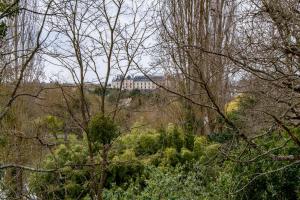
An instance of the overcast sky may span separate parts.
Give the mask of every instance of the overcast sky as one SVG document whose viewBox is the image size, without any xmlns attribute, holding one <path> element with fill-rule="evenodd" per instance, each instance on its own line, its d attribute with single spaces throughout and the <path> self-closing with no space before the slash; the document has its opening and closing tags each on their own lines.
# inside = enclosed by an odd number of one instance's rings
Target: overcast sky
<svg viewBox="0 0 300 200">
<path fill-rule="evenodd" d="M 73 82 L 73 77 L 69 70 L 62 66 L 62 62 L 79 75 L 78 65 L 75 59 L 72 55 L 74 51 L 71 44 L 70 40 L 65 33 L 58 32 L 59 29 L 62 30 L 66 27 L 66 22 L 63 17 L 58 19 L 54 17 L 49 17 L 47 26 L 44 34 L 46 35 L 52 27 L 52 33 L 49 36 L 46 43 L 47 47 L 44 52 L 43 59 L 45 67 L 46 82 L 58 80 L 61 82 Z M 83 7 L 78 11 L 78 18 L 84 19 L 86 23 L 78 23 L 77 26 L 81 26 L 82 31 L 79 33 L 88 35 L 93 38 L 99 39 L 100 34 L 95 30 L 98 29 L 107 39 L 103 39 L 107 42 L 109 38 L 106 34 L 110 33 L 107 30 L 108 27 L 106 23 L 101 23 L 99 18 L 101 18 L 100 13 L 93 8 L 86 10 L 83 5 L 78 5 Z M 106 58 L 99 55 L 104 53 L 103 52 L 100 45 L 94 42 L 94 40 L 87 37 L 81 37 L 81 49 L 86 59 L 86 64 L 91 65 L 95 64 L 97 70 L 102 79 L 106 76 L 107 66 Z M 128 0 L 125 7 L 122 11 L 124 12 L 120 20 L 120 28 L 122 28 L 126 25 L 128 34 L 132 33 L 133 29 L 132 26 L 133 16 L 130 15 L 131 10 L 136 7 L 139 1 L 137 0 Z M 140 25 L 139 29 L 143 29 L 150 23 L 146 21 L 154 14 L 149 12 L 145 18 L 145 12 L 149 10 L 148 6 L 151 3 L 146 1 L 147 5 L 144 5 L 138 17 L 143 20 Z M 145 53 L 134 60 L 140 62 L 138 63 L 146 69 L 154 58 Z M 86 82 L 97 82 L 97 75 L 89 68 L 86 73 Z M 145 41 L 145 46 L 154 45 L 156 36 L 155 34 Z M 108 6 L 110 17 L 115 17 L 116 8 L 112 6 Z M 120 70 L 113 70 L 110 80 L 117 74 L 121 74 Z M 126 65 L 126 61 L 122 63 L 123 56 L 120 56 L 119 63 L 121 66 Z M 90 53 L 94 60 L 94 63 L 86 57 Z M 140 74 L 138 71 L 134 70 L 129 72 L 129 74 Z M 59 56 L 53 56 L 53 53 L 58 54 L 66 56 L 65 57 Z M 137 34 L 136 39 L 141 38 L 142 34 Z M 147 33 L 149 36 L 151 30 L 149 29 Z M 130 3 L 130 5 L 128 2 L 134 2 L 134 4 Z M 71 34 L 69 30 L 67 34 Z M 133 47 L 136 43 L 132 43 Z M 99 17 L 95 18 L 97 14 Z M 54 23 L 56 27 L 53 27 Z"/>
</svg>

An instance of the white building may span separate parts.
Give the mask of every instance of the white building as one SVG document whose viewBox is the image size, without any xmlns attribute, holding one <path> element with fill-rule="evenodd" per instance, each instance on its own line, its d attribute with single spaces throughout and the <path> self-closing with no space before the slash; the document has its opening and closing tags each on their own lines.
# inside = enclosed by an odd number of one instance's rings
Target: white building
<svg viewBox="0 0 300 200">
<path fill-rule="evenodd" d="M 120 88 L 122 83 L 122 90 L 132 90 L 136 89 L 141 90 L 154 90 L 160 87 L 157 85 L 163 85 L 165 84 L 165 80 L 164 76 L 150 76 L 149 78 L 145 76 L 136 76 L 134 77 L 128 76 L 125 78 L 122 76 L 117 76 L 112 82 L 112 88 Z M 123 84 L 122 82 L 123 80 Z"/>
</svg>

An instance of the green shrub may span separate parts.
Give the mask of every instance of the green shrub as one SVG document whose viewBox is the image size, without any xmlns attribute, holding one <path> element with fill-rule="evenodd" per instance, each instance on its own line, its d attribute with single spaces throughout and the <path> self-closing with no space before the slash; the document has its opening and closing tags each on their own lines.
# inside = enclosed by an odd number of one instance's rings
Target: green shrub
<svg viewBox="0 0 300 200">
<path fill-rule="evenodd" d="M 138 140 L 138 134 L 134 134 L 130 133 L 129 134 L 123 135 L 117 139 L 113 146 L 114 148 L 117 152 L 117 154 L 121 154 L 125 149 L 131 149 L 136 147 L 136 144 Z"/>
<path fill-rule="evenodd" d="M 234 135 L 231 131 L 227 130 L 226 131 L 218 133 L 213 133 L 208 136 L 210 141 L 220 143 L 224 143 L 233 139 L 234 139 Z"/>
<path fill-rule="evenodd" d="M 138 155 L 148 155 L 155 154 L 161 147 L 160 140 L 159 142 L 160 136 L 159 134 L 146 133 L 148 134 L 141 134 L 138 138 L 135 150 L 136 151 Z"/>
<path fill-rule="evenodd" d="M 105 199 L 124 200 L 130 199 L 143 200 L 158 200 L 162 199 L 175 200 L 184 200 L 188 199 L 190 200 L 209 199 L 205 192 L 203 185 L 202 179 L 206 177 L 206 174 L 201 170 L 196 170 L 186 171 L 183 167 L 179 166 L 174 168 L 172 167 L 156 167 L 150 166 L 145 169 L 147 175 L 143 183 L 137 181 L 131 183 L 127 189 L 115 187 L 110 190 L 105 191 Z"/>
<path fill-rule="evenodd" d="M 181 149 L 184 145 L 184 135 L 182 131 L 183 130 L 178 129 L 178 127 L 172 124 L 169 124 L 167 129 L 166 140 L 166 146 L 169 147 L 173 147 L 178 151 L 176 152 L 180 152 Z"/>
<path fill-rule="evenodd" d="M 174 126 L 169 126 L 168 131 L 163 131 L 159 134 L 153 131 L 145 130 L 136 130 L 130 134 L 124 135 L 115 140 L 110 156 L 110 161 L 104 199 L 135 199 L 139 200 L 172 199 L 177 200 L 184 199 L 219 200 L 228 199 L 232 200 L 277 199 L 290 200 L 299 199 L 300 187 L 300 167 L 298 163 L 276 162 L 260 155 L 262 153 L 255 150 L 244 151 L 246 144 L 242 141 L 230 151 L 230 157 L 239 161 L 226 160 L 225 157 L 217 156 L 221 145 L 217 143 L 213 143 L 204 136 L 194 138 L 193 151 L 184 146 L 184 134 Z M 70 137 L 70 145 L 60 145 L 54 152 L 55 157 L 47 156 L 41 167 L 47 169 L 60 169 L 52 173 L 36 173 L 31 176 L 29 186 L 32 192 L 40 199 L 88 199 L 91 192 L 91 180 L 90 167 L 83 167 L 88 161 L 88 153 L 85 138 L 83 142 Z M 299 148 L 283 133 L 258 138 L 254 141 L 267 150 L 276 148 L 285 144 L 285 148 L 278 148 L 273 154 L 284 155 L 295 154 L 299 153 Z M 96 131 L 100 126 L 111 130 L 112 128 L 104 123 L 96 121 Z M 257 158 L 252 162 L 242 162 Z M 96 176 L 101 171 L 97 167 Z M 94 158 L 100 158 L 99 153 Z M 296 135 L 298 130 L 293 130 Z"/>
<path fill-rule="evenodd" d="M 129 150 L 125 150 L 125 152 L 119 156 L 114 157 L 111 164 L 109 168 L 108 177 L 108 185 L 113 186 L 111 185 L 115 184 L 119 186 L 126 185 L 126 183 L 130 182 L 130 180 L 134 180 L 141 176 L 142 173 L 144 168 L 143 164 L 138 160 L 133 149 L 127 149 Z"/>
<path fill-rule="evenodd" d="M 211 144 L 207 146 L 206 146 L 204 151 L 206 156 L 209 157 L 215 156 L 219 151 L 219 149 L 221 145 L 219 144 Z"/>
<path fill-rule="evenodd" d="M 54 169 L 58 168 L 60 170 L 56 171 L 47 173 L 35 173 L 30 176 L 29 181 L 29 186 L 32 191 L 35 195 L 41 199 L 76 199 L 79 197 L 83 197 L 87 196 L 90 192 L 90 187 L 88 186 L 88 182 L 91 178 L 87 168 L 83 167 L 87 162 L 88 155 L 87 150 L 83 145 L 74 144 L 67 147 L 64 145 L 60 145 L 54 152 L 55 159 L 52 155 L 47 156 L 43 163 L 42 168 L 47 169 Z"/>
<path fill-rule="evenodd" d="M 195 135 L 190 132 L 186 133 L 185 132 L 184 139 L 185 141 L 184 146 L 188 149 L 192 151 L 193 151 L 195 139 Z"/>
<path fill-rule="evenodd" d="M 195 137 L 194 144 L 194 153 L 196 158 L 197 158 L 201 157 L 204 153 L 205 148 L 208 144 L 208 141 L 206 137 L 202 136 L 198 137 Z"/>
<path fill-rule="evenodd" d="M 95 115 L 91 120 L 88 127 L 88 134 L 91 141 L 96 143 L 105 144 L 110 144 L 113 140 L 119 136 L 119 131 L 117 125 L 108 117 L 107 117 L 100 115 Z"/>
<path fill-rule="evenodd" d="M 172 148 L 166 148 L 164 151 L 163 164 L 168 165 L 170 165 L 175 166 L 179 161 L 179 156 L 176 150 L 177 149 L 170 147 Z"/>
<path fill-rule="evenodd" d="M 204 147 L 203 153 L 201 157 L 200 156 L 200 161 L 202 162 L 206 162 L 211 160 L 216 159 L 218 152 L 219 152 L 220 144 L 209 144 L 208 146 Z"/>
<path fill-rule="evenodd" d="M 127 162 L 132 161 L 138 160 L 137 159 L 137 158 L 135 154 L 135 151 L 132 149 L 126 149 L 123 154 L 122 154 L 114 159 L 114 160 Z M 118 158 L 120 159 L 117 159 Z"/>
<path fill-rule="evenodd" d="M 183 162 L 188 162 L 192 161 L 194 157 L 193 152 L 192 153 L 189 149 L 185 148 L 182 148 L 180 154 L 182 161 Z"/>
</svg>

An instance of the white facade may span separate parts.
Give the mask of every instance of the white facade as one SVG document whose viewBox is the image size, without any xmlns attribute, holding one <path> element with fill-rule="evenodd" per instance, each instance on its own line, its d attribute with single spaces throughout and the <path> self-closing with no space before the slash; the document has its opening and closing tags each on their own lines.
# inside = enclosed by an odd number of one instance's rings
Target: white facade
<svg viewBox="0 0 300 200">
<path fill-rule="evenodd" d="M 158 86 L 154 83 L 150 81 L 138 81 L 134 82 L 134 88 L 132 89 L 147 90 L 153 90 L 158 88 Z"/>
<path fill-rule="evenodd" d="M 154 90 L 160 87 L 156 84 L 162 85 L 160 84 L 164 84 L 164 77 L 160 76 L 157 76 L 149 77 L 150 79 L 144 76 L 140 76 L 123 78 L 121 77 L 119 76 L 113 80 L 112 83 L 112 88 L 116 88 L 117 89 L 121 87 L 122 78 L 123 79 L 122 90 L 132 90 L 136 89 L 141 90 Z M 150 81 L 153 80 L 154 82 Z"/>
</svg>

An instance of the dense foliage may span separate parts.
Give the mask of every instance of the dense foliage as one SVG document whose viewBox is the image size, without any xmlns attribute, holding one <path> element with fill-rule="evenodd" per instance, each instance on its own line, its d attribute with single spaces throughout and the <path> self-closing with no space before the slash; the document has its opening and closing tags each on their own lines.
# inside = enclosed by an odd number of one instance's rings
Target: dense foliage
<svg viewBox="0 0 300 200">
<path fill-rule="evenodd" d="M 270 200 L 291 200 L 300 199 L 300 34 L 300 0 L 290 0 L 105 0 L 101 1 L 81 0 L 69 1 L 49 0 L 0 0 L 0 199 L 58 200 L 63 199 L 104 200 L 128 200 L 183 200 L 188 199 L 211 200 Z"/>
<path fill-rule="evenodd" d="M 215 142 L 214 139 L 201 136 L 195 136 L 192 148 L 187 147 L 186 136 L 183 130 L 171 124 L 165 129 L 157 130 L 139 128 L 137 123 L 130 133 L 120 136 L 113 142 L 113 146 L 109 156 L 111 161 L 109 168 L 108 179 L 104 193 L 105 199 L 191 199 L 294 199 L 299 198 L 300 187 L 300 166 L 296 163 L 290 163 L 275 162 L 262 157 L 257 157 L 259 152 L 254 151 L 244 154 L 246 145 L 242 141 L 231 150 L 231 158 L 226 159 L 222 153 L 228 144 Z M 47 169 L 60 168 L 55 173 L 35 174 L 30 179 L 30 186 L 35 193 L 43 199 L 90 199 L 90 175 L 88 171 L 88 166 L 83 165 L 87 162 L 88 156 L 86 142 L 82 143 L 74 137 L 69 145 L 61 145 L 55 150 L 54 155 L 50 155 L 45 159 L 43 167 Z M 259 138 L 257 142 L 268 144 L 267 148 L 276 148 L 279 144 L 278 137 L 267 142 L 265 137 Z M 288 151 L 297 151 L 293 143 L 287 142 Z M 234 156 L 240 156 L 240 162 L 234 162 Z M 104 123 L 102 118 L 94 119 Z M 276 153 L 282 153 L 280 149 Z"/>
</svg>

